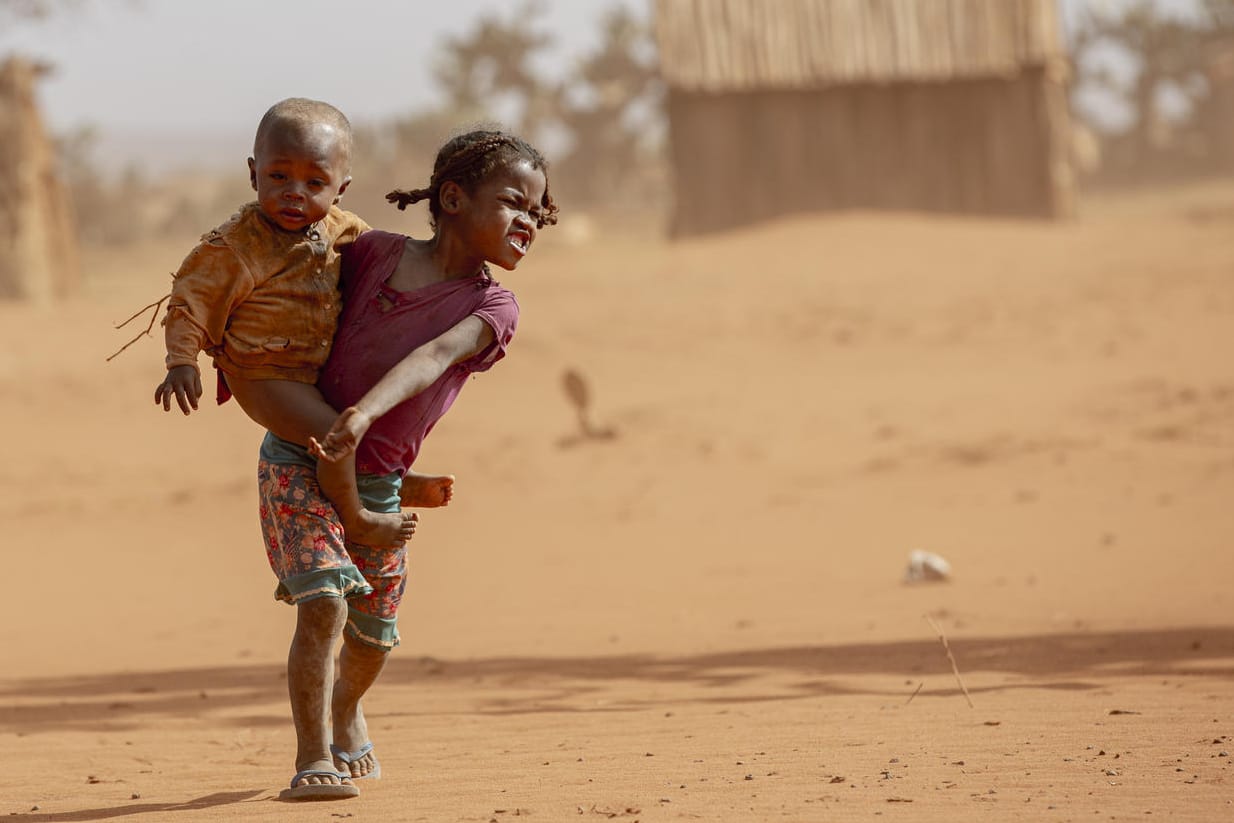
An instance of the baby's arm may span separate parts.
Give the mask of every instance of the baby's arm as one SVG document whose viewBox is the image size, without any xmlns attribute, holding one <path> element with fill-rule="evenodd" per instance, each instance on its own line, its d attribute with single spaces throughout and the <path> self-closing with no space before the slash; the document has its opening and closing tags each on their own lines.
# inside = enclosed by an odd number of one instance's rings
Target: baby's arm
<svg viewBox="0 0 1234 823">
<path fill-rule="evenodd" d="M 156 387 L 154 398 L 156 404 L 162 404 L 165 411 L 170 411 L 172 398 L 175 398 L 179 407 L 185 415 L 198 408 L 198 402 L 203 392 L 199 369 L 194 365 L 181 365 L 170 368 L 163 382 Z"/>
<path fill-rule="evenodd" d="M 234 251 L 216 234 L 211 234 L 187 256 L 174 276 L 172 292 L 164 320 L 167 374 L 155 390 L 154 401 L 170 411 L 172 397 L 185 415 L 198 408 L 198 402 L 203 392 L 197 358 L 202 350 L 221 344 L 227 321 L 236 307 L 250 296 L 253 288 L 253 277 Z"/>
<path fill-rule="evenodd" d="M 444 374 L 449 367 L 479 353 L 492 344 L 495 338 L 492 327 L 477 315 L 470 315 L 436 338 L 418 347 L 393 367 L 353 406 L 344 410 L 333 424 L 323 441 L 310 441 L 310 451 L 323 460 L 336 461 L 353 452 L 373 422 L 400 403 L 420 393 Z"/>
</svg>

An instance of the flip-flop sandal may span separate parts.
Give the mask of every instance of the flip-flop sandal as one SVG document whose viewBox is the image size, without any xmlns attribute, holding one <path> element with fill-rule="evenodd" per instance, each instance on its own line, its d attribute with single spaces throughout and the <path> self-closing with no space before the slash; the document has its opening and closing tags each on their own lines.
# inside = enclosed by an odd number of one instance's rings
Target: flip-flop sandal
<svg viewBox="0 0 1234 823">
<path fill-rule="evenodd" d="M 360 795 L 359 789 L 351 783 L 336 784 L 312 784 L 296 785 L 303 778 L 311 776 L 332 776 L 344 780 L 351 780 L 350 775 L 344 774 L 330 770 L 314 769 L 308 769 L 297 772 L 293 777 L 289 788 L 281 791 L 278 800 L 287 801 L 318 801 L 347 799 Z"/>
<path fill-rule="evenodd" d="M 365 744 L 359 749 L 353 752 L 347 752 L 332 743 L 329 748 L 336 761 L 340 761 L 349 766 L 370 753 L 373 749 L 373 744 L 370 742 Z M 376 779 L 381 777 L 381 765 L 374 756 L 373 761 L 373 769 L 365 775 L 357 776 L 347 774 L 352 780 L 367 779 Z"/>
</svg>

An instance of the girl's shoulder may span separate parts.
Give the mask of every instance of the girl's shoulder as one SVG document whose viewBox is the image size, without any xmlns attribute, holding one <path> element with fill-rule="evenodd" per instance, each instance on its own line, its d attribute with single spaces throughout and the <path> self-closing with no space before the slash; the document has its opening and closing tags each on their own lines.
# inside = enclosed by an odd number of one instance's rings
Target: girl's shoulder
<svg viewBox="0 0 1234 823">
<path fill-rule="evenodd" d="M 355 242 L 356 248 L 377 249 L 385 249 L 401 247 L 410 238 L 403 234 L 370 228 L 359 236 Z"/>
</svg>

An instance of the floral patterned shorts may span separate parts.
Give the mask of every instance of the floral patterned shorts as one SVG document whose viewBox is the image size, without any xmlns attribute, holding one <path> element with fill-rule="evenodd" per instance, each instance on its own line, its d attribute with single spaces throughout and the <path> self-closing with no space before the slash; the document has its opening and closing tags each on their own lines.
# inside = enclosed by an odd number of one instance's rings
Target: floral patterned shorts
<svg viewBox="0 0 1234 823">
<path fill-rule="evenodd" d="M 347 542 L 336 510 L 320 490 L 314 470 L 301 465 L 274 463 L 261 459 L 258 468 L 260 516 L 269 564 L 280 582 L 275 593 L 275 598 L 294 605 L 319 597 L 333 596 L 347 598 L 349 607 L 347 631 L 369 645 L 388 650 L 399 643 L 395 619 L 406 585 L 406 547 L 377 548 Z M 397 494 L 375 506 L 366 500 L 368 507 L 397 511 Z"/>
</svg>

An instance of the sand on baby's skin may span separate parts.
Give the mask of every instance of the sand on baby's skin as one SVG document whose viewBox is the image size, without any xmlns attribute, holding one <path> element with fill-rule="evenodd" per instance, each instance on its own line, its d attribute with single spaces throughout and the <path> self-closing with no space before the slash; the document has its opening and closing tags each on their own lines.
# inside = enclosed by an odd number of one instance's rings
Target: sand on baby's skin
<svg viewBox="0 0 1234 823">
<path fill-rule="evenodd" d="M 472 382 L 425 448 L 420 469 L 458 475 L 454 506 L 422 515 L 402 619 L 403 642 L 366 706 L 385 776 L 347 804 L 290 806 L 272 800 L 291 775 L 293 748 L 282 670 L 294 612 L 275 601 L 254 514 L 257 429 L 233 406 L 206 405 L 192 420 L 154 410 L 150 399 L 161 370 L 161 342 L 146 339 L 108 365 L 102 360 L 129 337 L 110 326 L 161 293 L 188 240 L 87 255 L 88 292 L 56 309 L 0 304 L 0 424 L 6 432 L 0 496 L 9 573 L 0 638 L 0 814 L 44 821 L 402 820 L 968 820 L 1219 820 L 1234 814 L 1234 515 L 1234 184 L 1088 204 L 1076 223 L 861 214 L 802 217 L 678 245 L 611 234 L 571 246 L 548 230 L 522 270 L 500 278 L 519 293 L 523 321 L 508 361 Z M 584 375 L 605 440 L 582 440 L 561 382 L 567 368 Z M 907 587 L 900 580 L 911 549 L 939 552 L 954 568 L 952 583 Z M 974 706 L 968 706 L 927 613 L 945 633 Z"/>
</svg>

